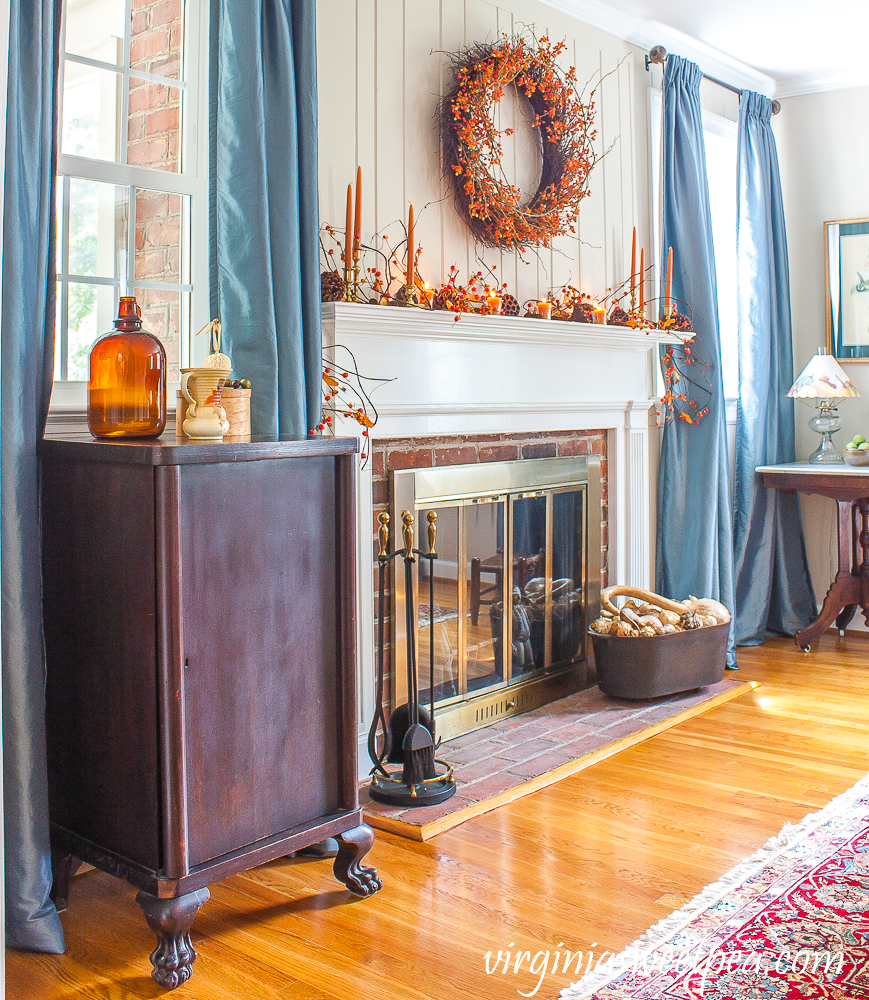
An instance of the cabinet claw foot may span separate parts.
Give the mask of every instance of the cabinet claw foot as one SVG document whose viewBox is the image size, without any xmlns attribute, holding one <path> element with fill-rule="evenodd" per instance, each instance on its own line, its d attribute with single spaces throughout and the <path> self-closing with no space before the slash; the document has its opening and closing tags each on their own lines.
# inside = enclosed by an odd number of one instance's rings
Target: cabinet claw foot
<svg viewBox="0 0 869 1000">
<path fill-rule="evenodd" d="M 378 876 L 376 870 L 361 863 L 362 859 L 369 851 L 374 841 L 374 834 L 370 827 L 365 824 L 361 825 L 337 836 L 338 851 L 333 868 L 336 879 L 344 884 L 351 893 L 365 897 L 372 895 L 382 888 L 382 881 Z"/>
<path fill-rule="evenodd" d="M 196 957 L 196 952 L 192 945 L 189 932 L 194 918 L 199 909 L 210 897 L 208 889 L 204 888 L 176 898 L 162 899 L 140 890 L 135 899 L 142 909 L 149 926 L 158 938 L 157 946 L 150 956 L 152 967 L 152 978 L 161 986 L 167 989 L 174 989 L 188 981 L 192 973 L 192 964 Z"/>
</svg>

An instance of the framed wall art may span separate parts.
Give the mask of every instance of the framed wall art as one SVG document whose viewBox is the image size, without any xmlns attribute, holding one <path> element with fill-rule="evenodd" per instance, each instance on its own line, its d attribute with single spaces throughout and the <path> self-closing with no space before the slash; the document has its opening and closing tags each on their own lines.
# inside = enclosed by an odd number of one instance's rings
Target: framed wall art
<svg viewBox="0 0 869 1000">
<path fill-rule="evenodd" d="M 859 361 L 869 361 L 869 218 L 824 223 L 825 249 L 825 266 L 827 281 L 827 304 L 826 317 L 828 350 L 835 358 Z"/>
</svg>

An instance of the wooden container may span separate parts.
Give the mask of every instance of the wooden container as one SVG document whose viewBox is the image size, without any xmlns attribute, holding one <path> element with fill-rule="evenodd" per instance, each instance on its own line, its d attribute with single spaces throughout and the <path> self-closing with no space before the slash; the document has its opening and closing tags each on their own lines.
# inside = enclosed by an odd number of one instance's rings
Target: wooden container
<svg viewBox="0 0 869 1000">
<path fill-rule="evenodd" d="M 249 436 L 251 432 L 250 415 L 250 407 L 251 389 L 237 388 L 224 388 L 221 395 L 221 402 L 226 412 L 230 425 L 230 429 L 226 437 L 236 439 L 243 436 Z"/>
</svg>

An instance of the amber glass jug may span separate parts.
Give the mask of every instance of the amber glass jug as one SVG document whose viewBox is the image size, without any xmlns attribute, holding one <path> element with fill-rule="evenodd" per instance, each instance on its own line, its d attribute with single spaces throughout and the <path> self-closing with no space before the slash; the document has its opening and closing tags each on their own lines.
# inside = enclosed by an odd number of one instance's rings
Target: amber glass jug
<svg viewBox="0 0 869 1000">
<path fill-rule="evenodd" d="M 89 430 L 96 437 L 157 437 L 164 431 L 166 420 L 166 353 L 160 341 L 141 327 L 141 313 L 134 296 L 121 296 L 119 303 L 119 312 L 114 324 L 115 329 L 97 340 L 90 351 L 87 414 Z"/>
</svg>

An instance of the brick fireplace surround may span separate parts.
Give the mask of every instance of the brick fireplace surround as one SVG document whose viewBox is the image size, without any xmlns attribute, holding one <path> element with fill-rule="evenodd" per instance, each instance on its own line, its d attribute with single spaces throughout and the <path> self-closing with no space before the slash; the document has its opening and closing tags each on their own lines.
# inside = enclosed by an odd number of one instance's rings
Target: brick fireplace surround
<svg viewBox="0 0 869 1000">
<path fill-rule="evenodd" d="M 379 524 L 377 520 L 379 513 L 389 510 L 389 473 L 398 470 L 546 458 L 600 455 L 601 489 L 601 587 L 607 586 L 607 433 L 603 430 L 520 432 L 382 439 L 373 441 L 371 453 L 372 474 L 373 524 L 370 544 L 374 545 Z M 391 700 L 392 655 L 388 638 L 385 648 L 385 676 L 384 703 L 387 707 Z M 387 609 L 386 634 L 390 636 L 391 620 Z M 395 526 L 392 526 L 391 548 L 395 546 Z M 377 585 L 377 569 L 373 570 L 375 593 Z M 389 594 L 386 609 L 391 606 Z"/>
</svg>

